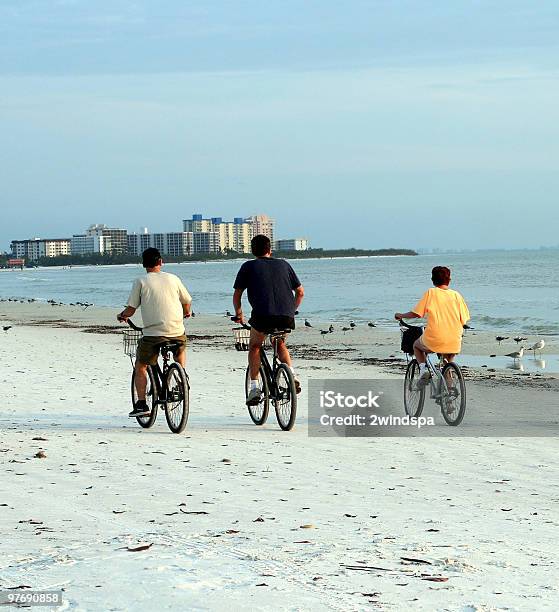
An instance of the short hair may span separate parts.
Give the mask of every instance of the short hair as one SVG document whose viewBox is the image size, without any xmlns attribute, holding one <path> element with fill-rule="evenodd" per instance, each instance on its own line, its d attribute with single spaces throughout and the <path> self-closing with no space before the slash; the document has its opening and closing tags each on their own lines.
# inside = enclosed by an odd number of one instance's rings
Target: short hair
<svg viewBox="0 0 559 612">
<path fill-rule="evenodd" d="M 437 266 L 432 269 L 432 281 L 435 286 L 448 285 L 450 281 L 451 277 L 451 272 L 449 268 L 444 266 Z"/>
<path fill-rule="evenodd" d="M 260 257 L 265 255 L 271 251 L 271 242 L 268 236 L 260 234 L 253 237 L 251 241 L 251 249 L 253 256 Z"/>
<path fill-rule="evenodd" d="M 152 268 L 157 266 L 162 259 L 160 251 L 157 248 L 151 247 L 144 250 L 142 254 L 142 263 L 144 268 Z"/>
</svg>

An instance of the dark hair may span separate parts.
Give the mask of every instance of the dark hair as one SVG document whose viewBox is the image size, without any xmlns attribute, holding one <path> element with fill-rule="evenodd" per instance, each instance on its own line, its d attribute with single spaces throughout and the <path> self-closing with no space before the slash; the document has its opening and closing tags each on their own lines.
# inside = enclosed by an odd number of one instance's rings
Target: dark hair
<svg viewBox="0 0 559 612">
<path fill-rule="evenodd" d="M 142 262 L 144 268 L 151 268 L 156 267 L 160 263 L 161 259 L 161 253 L 157 248 L 151 247 L 143 251 L 142 256 Z"/>
<path fill-rule="evenodd" d="M 252 254 L 257 257 L 263 256 L 267 254 L 271 251 L 271 243 L 269 238 L 264 235 L 260 234 L 253 237 L 251 241 L 251 246 Z"/>
<path fill-rule="evenodd" d="M 432 281 L 435 286 L 448 285 L 450 281 L 451 277 L 451 272 L 449 268 L 444 266 L 437 266 L 432 269 Z"/>
</svg>

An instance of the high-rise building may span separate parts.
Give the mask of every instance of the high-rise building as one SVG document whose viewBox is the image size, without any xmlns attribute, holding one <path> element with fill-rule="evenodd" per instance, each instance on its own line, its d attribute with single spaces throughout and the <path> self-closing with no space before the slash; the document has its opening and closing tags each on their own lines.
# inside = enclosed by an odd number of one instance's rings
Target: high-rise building
<svg viewBox="0 0 559 612">
<path fill-rule="evenodd" d="M 193 252 L 196 254 L 217 254 L 221 253 L 220 240 L 219 232 L 215 231 L 208 231 L 204 232 L 193 232 Z"/>
<path fill-rule="evenodd" d="M 236 217 L 232 222 L 224 221 L 222 217 L 214 217 L 207 219 L 203 219 L 201 214 L 194 214 L 191 219 L 183 220 L 183 230 L 201 234 L 201 233 L 216 232 L 219 236 L 219 251 L 224 252 L 233 251 L 241 253 L 246 253 L 250 252 L 250 241 L 252 237 L 252 226 L 243 217 Z M 205 239 L 200 236 L 195 244 L 195 249 L 197 244 L 211 244 L 213 249 L 213 238 L 209 237 Z"/>
<path fill-rule="evenodd" d="M 77 235 L 73 235 L 71 241 L 71 253 L 74 255 L 82 255 L 95 253 L 102 254 L 111 251 L 111 240 L 110 236 L 96 235 L 79 234 Z"/>
<path fill-rule="evenodd" d="M 86 235 L 91 236 L 101 236 L 110 237 L 110 253 L 116 254 L 117 253 L 127 253 L 128 247 L 127 230 L 124 229 L 110 228 L 103 224 L 92 224 L 87 230 Z"/>
<path fill-rule="evenodd" d="M 251 225 L 252 231 L 252 236 L 260 235 L 264 235 L 268 237 L 273 245 L 274 241 L 275 220 L 264 214 L 258 214 L 245 219 Z"/>
<path fill-rule="evenodd" d="M 151 236 L 148 231 L 148 227 L 142 227 L 139 234 L 134 233 L 128 234 L 127 239 L 127 250 L 129 254 L 137 255 L 141 255 L 143 251 L 149 247 L 151 243 Z"/>
<path fill-rule="evenodd" d="M 140 256 L 144 250 L 150 247 L 158 248 L 162 255 L 184 256 L 193 254 L 193 232 L 147 233 L 147 228 L 144 228 L 144 233 L 128 235 L 128 253 Z"/>
<path fill-rule="evenodd" d="M 252 233 L 251 225 L 247 223 L 241 218 L 235 218 L 234 222 L 224 222 L 220 219 L 219 221 L 214 223 L 214 231 L 219 232 L 220 246 L 222 252 L 232 251 L 240 253 L 250 253 L 250 241 L 252 237 Z"/>
<path fill-rule="evenodd" d="M 71 251 L 71 239 L 67 238 L 46 239 L 35 238 L 23 240 L 15 240 L 11 242 L 11 249 L 16 258 L 23 258 L 29 261 L 35 261 L 43 257 L 54 257 L 62 255 L 69 255 Z"/>
<path fill-rule="evenodd" d="M 207 232 L 213 230 L 213 224 L 211 219 L 203 219 L 201 214 L 193 214 L 192 219 L 188 220 L 183 220 L 183 232 Z"/>
</svg>

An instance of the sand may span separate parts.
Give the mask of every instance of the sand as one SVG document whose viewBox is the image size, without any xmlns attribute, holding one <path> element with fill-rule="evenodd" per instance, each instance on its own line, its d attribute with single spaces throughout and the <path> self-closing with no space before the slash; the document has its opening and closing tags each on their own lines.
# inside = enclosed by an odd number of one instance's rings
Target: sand
<svg viewBox="0 0 559 612">
<path fill-rule="evenodd" d="M 390 330 L 363 329 L 322 338 L 317 330 L 299 330 L 292 336 L 297 369 L 304 386 L 295 430 L 281 433 L 272 416 L 265 427 L 252 426 L 245 409 L 243 383 L 246 355 L 233 349 L 229 322 L 224 317 L 200 316 L 188 323 L 191 414 L 186 432 L 178 436 L 170 433 L 161 414 L 153 430 L 143 431 L 128 417 L 130 363 L 123 353 L 112 310 L 3 303 L 0 307 L 2 324 L 14 326 L 6 333 L 1 332 L 3 405 L 0 420 L 0 458 L 5 472 L 0 485 L 0 589 L 26 585 L 39 589 L 64 589 L 65 609 L 94 610 L 305 610 L 556 610 L 559 604 L 554 543 L 558 520 L 557 437 L 544 435 L 557 426 L 555 376 L 517 375 L 513 372 L 468 371 L 468 412 L 463 426 L 476 433 L 484 418 L 505 422 L 510 411 L 524 418 L 507 433 L 524 433 L 523 437 L 313 438 L 307 437 L 305 383 L 310 378 L 402 378 L 396 334 Z M 494 350 L 490 334 L 467 337 L 472 354 Z M 143 545 L 150 547 L 136 552 L 128 549 Z"/>
</svg>

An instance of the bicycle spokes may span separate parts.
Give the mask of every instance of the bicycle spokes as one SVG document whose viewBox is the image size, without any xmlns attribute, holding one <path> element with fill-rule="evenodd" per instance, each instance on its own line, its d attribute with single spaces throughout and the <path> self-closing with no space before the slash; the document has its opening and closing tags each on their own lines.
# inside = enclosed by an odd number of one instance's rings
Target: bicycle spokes
<svg viewBox="0 0 559 612">
<path fill-rule="evenodd" d="M 184 370 L 179 364 L 172 364 L 167 371 L 166 382 L 166 408 L 165 413 L 167 422 L 170 429 L 173 433 L 180 433 L 186 425 L 189 412 L 189 386 L 188 379 Z"/>
<path fill-rule="evenodd" d="M 295 385 L 292 372 L 286 365 L 282 364 L 277 369 L 275 380 L 275 397 L 274 402 L 276 410 L 276 415 L 278 423 L 283 430 L 289 430 L 293 427 L 295 420 L 297 404 L 297 399 Z"/>
</svg>

